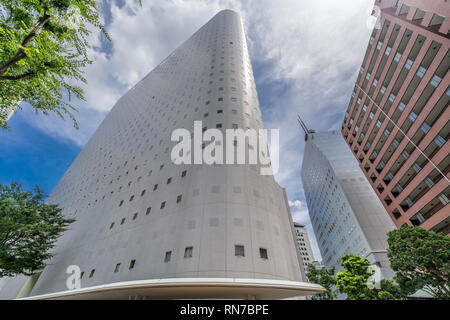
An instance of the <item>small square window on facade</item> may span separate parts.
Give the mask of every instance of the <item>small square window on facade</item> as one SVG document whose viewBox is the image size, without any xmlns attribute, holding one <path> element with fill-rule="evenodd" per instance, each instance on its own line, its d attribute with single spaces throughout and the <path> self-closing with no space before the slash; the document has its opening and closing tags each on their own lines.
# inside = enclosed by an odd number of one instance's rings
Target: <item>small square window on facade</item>
<svg viewBox="0 0 450 320">
<path fill-rule="evenodd" d="M 151 207 L 148 207 L 146 211 L 146 215 L 149 215 L 151 211 Z"/>
<path fill-rule="evenodd" d="M 114 271 L 116 273 L 119 271 L 121 263 L 117 263 L 115 268 Z"/>
<path fill-rule="evenodd" d="M 143 191 L 142 189 L 141 196 L 144 196 L 146 192 L 145 188 Z"/>
<path fill-rule="evenodd" d="M 133 217 L 133 221 L 134 220 L 137 218 L 138 214 L 139 213 L 134 213 Z"/>
<path fill-rule="evenodd" d="M 407 59 L 406 63 L 405 64 L 405 68 L 409 70 L 409 68 L 410 70 L 413 64 L 415 62 L 410 59 Z"/>
<path fill-rule="evenodd" d="M 184 258 L 191 258 L 192 256 L 193 251 L 193 247 L 192 246 L 190 247 L 186 247 L 185 249 Z"/>
<path fill-rule="evenodd" d="M 167 184 L 170 184 L 172 180 L 172 178 L 168 178 L 167 180 Z"/>
<path fill-rule="evenodd" d="M 89 275 L 89 278 L 92 278 L 95 272 L 95 269 L 92 269 Z"/>
<path fill-rule="evenodd" d="M 263 248 L 261 248 L 259 249 L 260 253 L 260 257 L 263 259 L 268 259 L 267 249 Z"/>
<path fill-rule="evenodd" d="M 437 87 L 441 82 L 442 80 L 443 79 L 438 76 L 436 75 L 435 74 L 430 82 L 432 86 Z"/>
<path fill-rule="evenodd" d="M 164 200 L 161 204 L 160 209 L 164 209 L 165 207 L 166 202 Z"/>
<path fill-rule="evenodd" d="M 132 270 L 130 269 L 134 269 L 136 261 L 136 259 L 135 261 L 134 259 L 130 261 L 129 269 Z"/>
<path fill-rule="evenodd" d="M 114 227 L 115 223 L 113 222 L 112 222 L 109 229 L 112 229 Z"/>
<path fill-rule="evenodd" d="M 134 195 L 132 195 L 129 200 L 130 202 L 133 201 L 134 197 Z"/>
<path fill-rule="evenodd" d="M 123 205 L 124 201 L 125 200 L 121 200 L 119 204 L 119 207 Z"/>
<path fill-rule="evenodd" d="M 379 41 L 377 44 L 377 48 L 376 46 L 377 50 L 380 50 L 383 44 L 383 42 Z"/>
<path fill-rule="evenodd" d="M 158 184 L 155 184 L 153 190 L 153 191 L 157 190 L 158 186 Z"/>
<path fill-rule="evenodd" d="M 423 78 L 424 74 L 426 73 L 427 69 L 421 66 L 420 65 L 418 72 L 417 70 L 417 75 L 421 78 Z"/>
<path fill-rule="evenodd" d="M 434 141 L 438 146 L 438 147 L 442 148 L 446 142 L 446 141 L 442 136 L 438 135 L 435 139 Z"/>
<path fill-rule="evenodd" d="M 244 257 L 245 256 L 244 247 L 243 245 L 235 245 L 235 256 L 240 256 Z"/>
<path fill-rule="evenodd" d="M 176 203 L 180 203 L 182 199 L 182 195 L 178 195 L 177 198 L 177 199 Z"/>
<path fill-rule="evenodd" d="M 181 176 L 181 177 L 185 177 L 187 173 L 187 172 L 186 170 L 182 171 Z"/>
<path fill-rule="evenodd" d="M 167 251 L 165 254 L 164 262 L 169 262 L 171 258 L 172 251 Z"/>
<path fill-rule="evenodd" d="M 387 46 L 386 50 L 385 51 L 385 55 L 389 56 L 390 53 L 392 49 L 391 47 Z"/>
</svg>

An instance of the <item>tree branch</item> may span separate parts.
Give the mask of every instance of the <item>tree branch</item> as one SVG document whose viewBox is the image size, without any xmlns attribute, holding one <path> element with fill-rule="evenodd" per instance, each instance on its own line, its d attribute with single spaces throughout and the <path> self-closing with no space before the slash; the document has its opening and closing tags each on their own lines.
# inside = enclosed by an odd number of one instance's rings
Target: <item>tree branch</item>
<svg viewBox="0 0 450 320">
<path fill-rule="evenodd" d="M 42 19 L 24 39 L 21 44 L 21 46 L 17 51 L 16 53 L 11 59 L 0 66 L 0 75 L 2 75 L 7 72 L 9 68 L 19 61 L 25 58 L 26 56 L 24 49 L 28 44 L 40 31 L 50 18 L 51 17 L 44 12 L 44 15 Z"/>
<path fill-rule="evenodd" d="M 7 80 L 18 80 L 30 77 L 36 74 L 33 72 L 27 72 L 27 73 L 19 75 L 13 76 L 0 76 L 0 79 Z"/>
</svg>

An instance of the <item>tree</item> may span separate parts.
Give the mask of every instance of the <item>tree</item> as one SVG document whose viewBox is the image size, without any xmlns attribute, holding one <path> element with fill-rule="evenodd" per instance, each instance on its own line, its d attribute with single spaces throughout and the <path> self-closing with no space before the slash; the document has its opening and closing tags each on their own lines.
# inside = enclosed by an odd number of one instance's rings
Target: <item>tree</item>
<svg viewBox="0 0 450 320">
<path fill-rule="evenodd" d="M 61 213 L 61 209 L 56 205 L 44 204 L 45 197 L 37 185 L 34 192 L 27 192 L 23 190 L 20 184 L 12 182 L 10 186 L 0 185 L 0 277 L 9 276 L 13 276 L 19 274 L 31 275 L 33 271 L 41 269 L 45 266 L 45 261 L 53 256 L 49 251 L 54 245 L 55 242 L 60 235 L 74 220 L 65 218 Z"/>
<path fill-rule="evenodd" d="M 343 271 L 336 274 L 336 285 L 339 291 L 346 294 L 348 300 L 366 300 L 375 299 L 374 289 L 369 289 L 368 284 L 369 279 L 375 272 L 369 268 L 371 262 L 366 258 L 361 258 L 353 254 L 349 254 L 341 258 L 342 260 Z"/>
<path fill-rule="evenodd" d="M 314 300 L 334 300 L 335 296 L 332 291 L 332 286 L 336 284 L 336 281 L 334 277 L 335 268 L 326 269 L 325 267 L 321 269 L 317 269 L 314 265 L 310 264 L 307 267 L 307 271 L 306 275 L 309 281 L 316 283 L 320 285 L 326 289 L 327 292 L 316 295 L 311 298 Z"/>
<path fill-rule="evenodd" d="M 411 293 L 421 289 L 431 294 L 436 298 L 441 299 L 450 299 L 449 275 L 450 269 L 450 238 L 442 233 L 437 233 L 429 231 L 417 226 L 404 226 L 399 229 L 388 232 L 388 245 L 389 243 L 388 255 L 392 269 L 396 272 L 396 280 L 404 291 Z"/>
<path fill-rule="evenodd" d="M 95 0 L 0 0 L 0 127 L 7 128 L 6 120 L 8 112 L 17 109 L 22 102 L 30 104 L 35 110 L 47 114 L 53 111 L 63 119 L 65 115 L 71 118 L 75 128 L 79 128 L 72 112 L 76 110 L 71 102 L 73 96 L 79 99 L 84 99 L 83 90 L 73 83 L 77 81 L 87 82 L 82 74 L 82 69 L 92 62 L 87 55 L 88 43 L 87 38 L 90 33 L 89 27 L 99 28 L 109 40 L 99 17 L 97 5 Z"/>
</svg>

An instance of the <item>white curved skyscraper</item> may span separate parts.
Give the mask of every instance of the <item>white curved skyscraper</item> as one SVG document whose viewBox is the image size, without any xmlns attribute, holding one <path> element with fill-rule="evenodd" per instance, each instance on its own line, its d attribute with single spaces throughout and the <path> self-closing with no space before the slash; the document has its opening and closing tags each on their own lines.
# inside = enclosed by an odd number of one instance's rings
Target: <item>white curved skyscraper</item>
<svg viewBox="0 0 450 320">
<path fill-rule="evenodd" d="M 302 284 L 305 294 L 321 289 L 317 286 L 301 283 L 302 277 L 293 234 L 291 216 L 284 192 L 271 175 L 260 175 L 259 165 L 175 165 L 171 160 L 171 151 L 176 142 L 171 142 L 171 133 L 179 127 L 192 131 L 194 121 L 202 121 L 204 129 L 249 128 L 258 129 L 263 128 L 260 109 L 242 23 L 238 14 L 228 9 L 219 13 L 185 42 L 118 101 L 54 189 L 47 201 L 61 206 L 65 215 L 77 219 L 70 229 L 60 238 L 54 251 L 56 255 L 45 268 L 31 291 L 31 296 L 67 291 L 67 266 L 78 265 L 82 272 L 81 289 L 90 288 L 101 291 L 109 284 L 124 284 L 132 280 L 134 284 L 151 287 L 158 281 L 166 283 L 168 278 L 181 287 L 193 282 L 198 285 L 232 281 L 252 284 L 263 283 L 266 288 L 290 286 L 300 294 Z M 156 289 L 139 292 L 131 290 L 128 295 L 152 297 Z M 224 296 L 240 296 L 252 294 L 248 290 Z M 205 296 L 222 296 L 216 292 L 199 294 Z M 177 297 L 174 291 L 163 297 Z M 239 288 L 238 283 L 229 290 Z"/>
</svg>

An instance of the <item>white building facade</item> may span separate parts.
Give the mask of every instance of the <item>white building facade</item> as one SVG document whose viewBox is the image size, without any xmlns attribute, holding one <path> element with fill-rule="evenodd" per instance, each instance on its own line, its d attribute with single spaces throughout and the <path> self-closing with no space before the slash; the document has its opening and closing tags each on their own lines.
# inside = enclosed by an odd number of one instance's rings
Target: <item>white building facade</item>
<svg viewBox="0 0 450 320">
<path fill-rule="evenodd" d="M 303 268 L 306 272 L 307 265 L 312 263 L 314 260 L 314 258 L 310 242 L 307 231 L 304 225 L 294 222 L 294 226 L 297 243 L 298 245 L 301 258 L 302 258 Z"/>
<path fill-rule="evenodd" d="M 396 228 L 359 167 L 358 163 L 338 131 L 319 133 L 308 133 L 305 137 L 306 141 L 305 150 L 301 174 L 309 213 L 322 257 L 322 262 L 326 268 L 336 267 L 336 272 L 342 271 L 341 258 L 347 254 L 354 254 L 367 258 L 371 261 L 376 272 L 373 279 L 377 282 L 382 279 L 392 278 L 393 274 L 387 256 L 387 232 Z"/>
<path fill-rule="evenodd" d="M 118 101 L 49 196 L 48 202 L 58 204 L 65 215 L 77 220 L 60 239 L 54 251 L 55 256 L 45 268 L 30 292 L 30 296 L 66 291 L 67 269 L 69 265 L 78 265 L 81 271 L 81 288 L 103 287 L 107 284 L 164 279 L 187 279 L 196 284 L 207 279 L 248 279 L 263 282 L 291 281 L 299 287 L 304 279 L 297 252 L 292 221 L 284 190 L 275 181 L 272 175 L 260 175 L 260 165 L 238 165 L 174 164 L 171 160 L 171 149 L 176 143 L 171 141 L 171 133 L 178 128 L 185 128 L 192 131 L 194 121 L 202 121 L 203 129 L 215 128 L 221 130 L 226 128 L 263 129 L 263 124 L 242 22 L 238 14 L 230 10 L 223 10 L 215 16 L 122 97 Z M 0 297 L 8 297 L 14 297 L 24 285 L 0 282 Z"/>
</svg>

